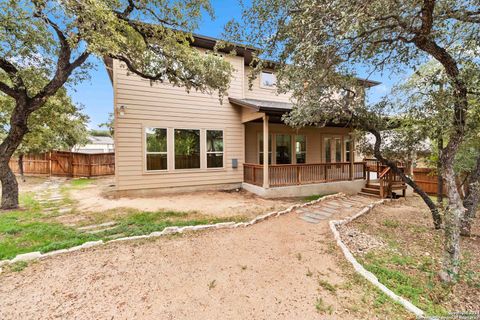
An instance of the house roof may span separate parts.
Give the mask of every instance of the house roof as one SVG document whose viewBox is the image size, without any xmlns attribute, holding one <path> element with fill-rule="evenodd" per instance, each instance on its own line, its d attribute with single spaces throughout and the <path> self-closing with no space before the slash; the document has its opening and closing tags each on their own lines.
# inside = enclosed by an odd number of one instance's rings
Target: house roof
<svg viewBox="0 0 480 320">
<path fill-rule="evenodd" d="M 230 52 L 234 49 L 237 55 L 244 57 L 244 65 L 250 65 L 252 61 L 253 57 L 253 53 L 261 49 L 237 43 L 231 43 L 231 45 L 221 49 L 218 51 L 226 52 Z M 192 45 L 196 47 L 212 50 L 216 47 L 214 46 L 222 39 L 196 34 L 192 34 L 193 38 Z M 108 57 L 104 57 L 104 62 L 111 81 L 113 82 L 112 71 L 113 73 L 113 62 L 112 58 Z M 367 79 L 357 78 L 359 85 L 369 88 L 380 84 L 381 82 L 369 80 Z M 269 67 L 274 68 L 279 63 L 275 61 L 263 59 Z"/>
<path fill-rule="evenodd" d="M 112 137 L 104 136 L 89 136 L 88 139 L 91 145 L 92 144 L 114 144 L 113 138 Z"/>
</svg>

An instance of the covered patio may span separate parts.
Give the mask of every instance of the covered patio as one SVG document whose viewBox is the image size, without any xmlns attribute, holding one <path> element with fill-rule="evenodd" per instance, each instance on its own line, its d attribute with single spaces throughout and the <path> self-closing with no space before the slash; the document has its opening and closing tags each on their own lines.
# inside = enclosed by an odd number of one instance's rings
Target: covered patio
<svg viewBox="0 0 480 320">
<path fill-rule="evenodd" d="M 307 185 L 333 184 L 341 189 L 345 187 L 345 183 L 350 183 L 353 188 L 351 193 L 359 192 L 366 182 L 367 176 L 367 167 L 365 162 L 355 161 L 355 148 L 354 141 L 351 136 L 351 129 L 344 124 L 332 124 L 325 127 L 309 127 L 298 129 L 291 128 L 283 123 L 282 116 L 290 111 L 292 107 L 290 103 L 249 99 L 241 99 L 229 98 L 232 104 L 241 107 L 242 118 L 245 128 L 245 161 L 243 165 L 244 184 L 248 187 L 253 186 L 250 191 L 271 189 L 283 187 L 299 187 Z M 322 190 L 310 187 L 308 192 L 321 192 L 316 190 Z"/>
</svg>

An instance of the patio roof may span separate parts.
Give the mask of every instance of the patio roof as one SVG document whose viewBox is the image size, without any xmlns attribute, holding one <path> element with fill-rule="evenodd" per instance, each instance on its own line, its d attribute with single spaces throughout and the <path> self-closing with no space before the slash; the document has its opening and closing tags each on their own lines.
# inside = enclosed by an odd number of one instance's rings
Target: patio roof
<svg viewBox="0 0 480 320">
<path fill-rule="evenodd" d="M 229 102 L 235 105 L 252 109 L 259 112 L 264 112 L 268 114 L 280 115 L 288 112 L 292 110 L 293 104 L 289 103 L 273 101 L 266 100 L 248 99 L 241 99 L 229 97 Z"/>
</svg>

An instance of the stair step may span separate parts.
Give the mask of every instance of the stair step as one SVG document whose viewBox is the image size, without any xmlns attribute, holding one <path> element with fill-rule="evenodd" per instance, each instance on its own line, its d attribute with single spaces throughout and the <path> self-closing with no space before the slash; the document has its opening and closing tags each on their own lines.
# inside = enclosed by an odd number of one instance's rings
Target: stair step
<svg viewBox="0 0 480 320">
<path fill-rule="evenodd" d="M 379 198 L 380 196 L 378 194 L 374 194 L 370 193 L 359 192 L 358 195 L 361 196 L 371 198 Z"/>
<path fill-rule="evenodd" d="M 380 185 L 378 184 L 368 184 L 367 183 L 366 188 L 376 189 L 380 189 Z"/>
<path fill-rule="evenodd" d="M 366 188 L 362 188 L 361 191 L 365 193 L 368 193 L 378 195 L 380 194 L 380 190 L 378 189 Z"/>
</svg>

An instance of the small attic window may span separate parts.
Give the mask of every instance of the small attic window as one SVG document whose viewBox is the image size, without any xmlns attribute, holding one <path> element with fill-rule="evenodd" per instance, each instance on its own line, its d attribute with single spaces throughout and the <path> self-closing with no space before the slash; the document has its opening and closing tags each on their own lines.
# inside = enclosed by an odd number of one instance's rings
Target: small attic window
<svg viewBox="0 0 480 320">
<path fill-rule="evenodd" d="M 261 72 L 260 81 L 260 86 L 263 88 L 272 88 L 276 87 L 276 77 L 274 73 L 272 72 L 267 71 L 263 71 Z"/>
</svg>

